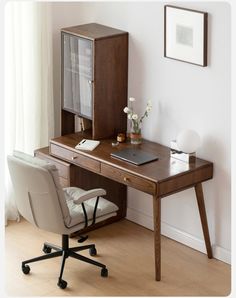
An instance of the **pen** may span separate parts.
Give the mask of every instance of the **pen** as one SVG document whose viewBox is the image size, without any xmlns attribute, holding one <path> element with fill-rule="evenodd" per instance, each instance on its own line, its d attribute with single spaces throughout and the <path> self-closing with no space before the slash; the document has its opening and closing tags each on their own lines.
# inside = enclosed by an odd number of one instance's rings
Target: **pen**
<svg viewBox="0 0 236 298">
<path fill-rule="evenodd" d="M 79 144 L 79 145 L 83 144 L 86 140 L 85 138 L 84 140 L 82 140 Z"/>
</svg>

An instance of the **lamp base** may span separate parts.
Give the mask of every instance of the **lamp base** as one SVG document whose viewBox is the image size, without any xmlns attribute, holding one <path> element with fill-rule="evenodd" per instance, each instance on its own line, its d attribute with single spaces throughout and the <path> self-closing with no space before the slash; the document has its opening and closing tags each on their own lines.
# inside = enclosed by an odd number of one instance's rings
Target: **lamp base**
<svg viewBox="0 0 236 298">
<path fill-rule="evenodd" d="M 179 150 L 177 146 L 177 143 L 174 139 L 172 142 L 171 140 L 170 151 L 170 156 L 176 159 L 183 161 L 187 163 L 191 163 L 195 162 L 196 158 L 196 154 L 195 152 L 191 153 L 185 153 Z"/>
</svg>

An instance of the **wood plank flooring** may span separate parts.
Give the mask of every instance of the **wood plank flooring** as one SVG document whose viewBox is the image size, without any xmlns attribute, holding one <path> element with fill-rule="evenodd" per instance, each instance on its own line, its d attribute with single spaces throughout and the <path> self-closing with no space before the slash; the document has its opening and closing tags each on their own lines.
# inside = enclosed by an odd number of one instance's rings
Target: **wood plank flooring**
<svg viewBox="0 0 236 298">
<path fill-rule="evenodd" d="M 83 244 L 96 243 L 98 254 L 95 259 L 107 265 L 109 272 L 109 278 L 101 278 L 99 268 L 83 263 L 71 258 L 67 259 L 63 277 L 68 282 L 68 286 L 64 291 L 57 287 L 57 282 L 60 266 L 60 258 L 53 259 L 30 264 L 31 270 L 30 275 L 24 275 L 21 271 L 21 261 L 41 255 L 43 242 L 48 242 L 60 245 L 60 236 L 40 230 L 23 220 L 19 223 L 12 222 L 6 227 L 5 240 L 5 267 L 6 293 L 10 296 L 227 296 L 230 292 L 231 269 L 229 265 L 215 259 L 209 260 L 206 255 L 167 238 L 162 236 L 162 281 L 157 283 L 154 279 L 154 265 L 153 232 L 127 220 L 123 220 L 89 233 L 89 239 Z M 77 240 L 74 238 L 70 240 L 70 246 L 78 246 Z M 88 252 L 82 253 L 88 256 Z"/>
</svg>

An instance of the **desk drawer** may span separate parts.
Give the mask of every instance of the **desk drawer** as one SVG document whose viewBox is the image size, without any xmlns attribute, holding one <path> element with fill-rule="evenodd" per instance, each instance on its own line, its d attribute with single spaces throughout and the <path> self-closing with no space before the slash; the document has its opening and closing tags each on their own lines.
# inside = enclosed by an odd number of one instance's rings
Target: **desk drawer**
<svg viewBox="0 0 236 298">
<path fill-rule="evenodd" d="M 69 179 L 65 179 L 65 178 L 59 176 L 59 180 L 62 188 L 68 187 L 72 186 L 70 183 Z"/>
<path fill-rule="evenodd" d="M 92 159 L 88 157 L 82 155 L 82 154 L 74 152 L 65 148 L 53 144 L 50 145 L 51 154 L 69 162 L 90 170 L 94 172 L 99 173 L 100 171 L 100 162 Z"/>
<path fill-rule="evenodd" d="M 126 185 L 150 194 L 155 194 L 156 192 L 156 187 L 155 183 L 146 179 L 129 173 L 123 170 L 118 169 L 112 166 L 105 164 L 101 163 L 101 174 L 107 177 Z"/>
<path fill-rule="evenodd" d="M 69 163 L 64 162 L 57 159 L 56 158 L 49 155 L 49 151 L 48 148 L 44 147 L 46 148 L 42 148 L 35 151 L 35 156 L 49 162 L 57 167 L 59 179 L 62 187 L 68 187 L 72 184 L 70 184 L 72 179 L 73 179 L 73 168 L 74 166 Z"/>
<path fill-rule="evenodd" d="M 59 177 L 61 177 L 65 179 L 69 179 L 69 169 L 70 171 L 69 167 L 70 165 L 68 164 L 67 166 L 55 160 L 55 158 L 49 157 L 42 156 L 44 157 L 39 156 L 38 157 L 43 159 L 53 164 L 57 167 L 59 175 Z"/>
</svg>

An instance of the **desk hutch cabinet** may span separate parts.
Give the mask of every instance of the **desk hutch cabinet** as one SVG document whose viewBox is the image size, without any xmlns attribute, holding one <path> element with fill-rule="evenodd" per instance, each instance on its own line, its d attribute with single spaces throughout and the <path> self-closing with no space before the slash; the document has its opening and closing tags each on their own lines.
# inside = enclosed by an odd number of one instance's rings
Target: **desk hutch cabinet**
<svg viewBox="0 0 236 298">
<path fill-rule="evenodd" d="M 61 130 L 63 135 L 74 133 L 74 124 L 75 114 L 90 121 L 92 130 L 91 134 L 93 139 L 100 139 L 114 136 L 121 132 L 126 132 L 126 125 L 127 121 L 123 110 L 127 103 L 128 60 L 128 33 L 120 30 L 94 23 L 87 24 L 61 29 L 61 79 L 62 125 Z"/>
</svg>

